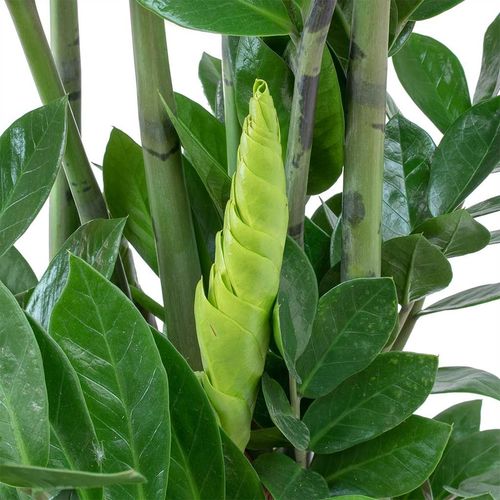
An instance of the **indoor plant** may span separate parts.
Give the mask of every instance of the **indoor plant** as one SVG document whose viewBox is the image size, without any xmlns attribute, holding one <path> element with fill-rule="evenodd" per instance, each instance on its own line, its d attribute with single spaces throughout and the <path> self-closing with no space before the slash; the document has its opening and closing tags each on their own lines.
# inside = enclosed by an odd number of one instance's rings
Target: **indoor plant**
<svg viewBox="0 0 500 500">
<path fill-rule="evenodd" d="M 438 368 L 435 356 L 401 352 L 419 316 L 497 299 L 500 285 L 484 285 L 425 308 L 424 297 L 448 285 L 452 276 L 448 258 L 474 252 L 499 239 L 475 219 L 500 208 L 497 198 L 463 209 L 465 198 L 499 166 L 499 125 L 497 19 L 486 35 L 481 76 L 472 103 L 459 61 L 438 41 L 411 33 L 416 20 L 439 14 L 459 2 L 427 0 L 334 0 L 236 2 L 171 0 L 130 2 L 143 148 L 117 129 L 111 134 L 103 164 L 104 198 L 99 190 L 79 136 L 78 26 L 75 1 L 53 0 L 52 55 L 31 0 L 6 0 L 45 106 L 21 118 L 2 135 L 0 146 L 1 359 L 2 409 L 0 481 L 17 489 L 2 485 L 1 498 L 71 496 L 74 489 L 83 498 L 262 498 L 265 493 L 283 499 L 362 495 L 373 497 L 499 496 L 500 431 L 479 432 L 480 404 L 476 401 L 460 404 L 430 420 L 412 415 L 431 392 L 465 391 L 500 398 L 499 379 L 473 368 Z M 200 74 L 213 114 L 171 89 L 163 22 L 158 15 L 192 28 L 222 33 L 223 62 L 205 55 L 200 64 Z M 240 299 L 238 283 L 248 286 L 244 302 L 266 308 L 255 320 L 267 325 L 263 347 L 267 363 L 255 401 L 263 360 L 250 355 L 226 318 L 238 312 L 232 303 L 213 298 L 224 288 L 209 285 L 211 272 Z M 13 245 L 33 219 L 51 191 L 51 264 L 39 282 Z M 269 194 L 260 184 L 241 191 L 230 181 L 239 164 L 281 168 L 280 149 L 285 162 L 288 199 L 288 239 L 282 253 L 281 231 L 285 217 L 276 207 L 282 193 L 279 182 Z M 424 131 L 404 117 L 384 91 L 388 53 L 407 92 L 445 135 L 437 147 Z M 253 411 L 251 435 L 248 417 L 226 426 L 236 407 L 221 409 L 210 389 L 216 377 L 209 365 L 216 358 L 221 382 L 250 381 L 241 374 L 244 363 L 255 369 L 250 386 L 242 388 Z M 238 145 L 248 139 L 244 124 L 257 77 L 265 80 L 274 101 L 266 104 L 265 118 L 276 115 L 280 126 L 258 128 L 259 140 L 239 158 Z M 161 277 L 165 309 L 141 292 L 129 248 L 129 242 Z M 344 170 L 344 192 L 326 201 L 311 218 L 303 217 L 307 196 L 327 190 Z M 270 252 L 281 279 L 264 270 L 262 278 L 247 271 L 249 253 Z M 206 307 L 194 307 L 195 288 L 201 276 L 212 307 L 217 302 L 227 324 L 214 323 Z M 227 271 L 232 283 L 223 282 L 227 247 L 219 242 L 230 234 L 242 248 Z M 277 245 L 262 236 L 268 226 L 238 232 L 236 225 L 263 214 Z M 228 337 L 228 345 L 198 353 L 211 329 Z M 251 314 L 240 314 L 236 323 L 251 334 Z M 166 321 L 165 336 L 156 331 L 154 316 Z"/>
</svg>

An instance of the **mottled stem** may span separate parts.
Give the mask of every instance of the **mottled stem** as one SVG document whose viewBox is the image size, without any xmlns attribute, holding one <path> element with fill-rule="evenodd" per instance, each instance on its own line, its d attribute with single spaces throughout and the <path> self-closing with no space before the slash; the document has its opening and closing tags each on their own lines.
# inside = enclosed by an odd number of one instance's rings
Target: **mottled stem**
<svg viewBox="0 0 500 500">
<path fill-rule="evenodd" d="M 159 267 L 164 306 L 167 312 L 165 321 L 169 338 L 188 361 L 193 369 L 201 369 L 201 361 L 195 328 L 194 311 L 194 300 L 195 288 L 201 274 L 189 200 L 185 183 L 179 139 L 169 119 L 161 97 L 165 99 L 170 109 L 176 110 L 169 66 L 164 21 L 144 8 L 135 0 L 131 0 L 130 5 L 140 125 L 148 192 L 157 246 Z"/>
<path fill-rule="evenodd" d="M 304 28 L 298 43 L 297 54 L 294 67 L 295 71 L 295 79 L 285 170 L 286 168 L 289 208 L 289 233 L 302 247 L 304 234 L 304 220 L 307 184 L 312 143 L 316 100 L 323 52 L 336 0 L 312 0 L 305 21 Z"/>
<path fill-rule="evenodd" d="M 5 0 L 16 28 L 42 102 L 46 104 L 65 95 L 65 91 L 57 70 L 50 48 L 43 30 L 34 0 Z M 64 157 L 63 165 L 80 218 L 82 223 L 98 218 L 108 218 L 107 211 L 103 197 L 93 173 L 81 140 L 78 128 L 72 113 L 69 113 L 66 151 Z"/>
<path fill-rule="evenodd" d="M 69 99 L 69 103 L 78 128 L 81 132 L 81 72 L 78 13 L 77 0 L 51 0 L 50 6 L 51 20 L 51 48 L 60 78 Z M 80 223 L 75 203 L 63 169 L 58 175 L 51 192 L 49 210 L 49 252 L 51 259 L 55 256 L 68 237 L 78 228 Z"/>
<path fill-rule="evenodd" d="M 386 100 L 387 58 L 390 0 L 356 0 L 354 10 L 348 77 L 348 111 L 346 137 L 342 220 L 342 259 L 341 274 L 343 280 L 364 277 L 373 277 L 380 276 L 381 268 L 381 237 L 383 158 Z"/>
<path fill-rule="evenodd" d="M 227 170 L 230 177 L 236 172 L 237 158 L 237 152 L 241 134 L 241 129 L 237 114 L 236 103 L 236 97 L 233 74 L 234 63 L 233 63 L 230 45 L 233 37 L 226 36 L 222 36 L 222 71 L 224 104 L 224 111 L 227 151 Z"/>
</svg>

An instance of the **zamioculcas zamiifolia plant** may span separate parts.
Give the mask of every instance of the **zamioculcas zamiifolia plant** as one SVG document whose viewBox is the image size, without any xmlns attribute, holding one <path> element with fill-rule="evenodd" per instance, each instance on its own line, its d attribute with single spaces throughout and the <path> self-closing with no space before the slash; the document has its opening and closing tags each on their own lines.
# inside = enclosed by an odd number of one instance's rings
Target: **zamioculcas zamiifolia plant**
<svg viewBox="0 0 500 500">
<path fill-rule="evenodd" d="M 457 6 L 462 0 L 133 0 L 129 1 L 141 143 L 115 128 L 110 135 L 100 170 L 93 169 L 81 138 L 81 93 L 78 0 L 50 0 L 50 37 L 44 33 L 34 0 L 5 0 L 43 105 L 19 118 L 0 136 L 0 499 L 163 500 L 205 500 L 450 499 L 461 498 L 500 499 L 500 429 L 481 430 L 481 399 L 465 400 L 429 419 L 415 414 L 431 394 L 472 393 L 500 401 L 500 379 L 492 373 L 468 366 L 439 366 L 437 355 L 404 351 L 420 317 L 500 300 L 500 283 L 482 284 L 428 303 L 426 297 L 448 286 L 453 277 L 450 259 L 478 252 L 500 241 L 499 230 L 485 228 L 483 217 L 500 211 L 499 195 L 471 206 L 467 197 L 500 171 L 500 16 L 493 20 L 484 37 L 481 71 L 472 99 L 460 60 L 438 40 L 413 32 L 416 24 Z M 204 53 L 199 63 L 199 76 L 210 110 L 173 90 L 167 48 L 165 19 L 189 29 L 221 34 L 221 59 Z M 39 279 L 15 245 L 50 197 L 50 264 Z M 385 89 L 389 58 L 404 89 L 440 132 L 437 143 L 419 126 L 408 119 Z M 140 256 L 157 276 L 164 302 L 157 303 L 143 289 L 133 261 Z"/>
</svg>

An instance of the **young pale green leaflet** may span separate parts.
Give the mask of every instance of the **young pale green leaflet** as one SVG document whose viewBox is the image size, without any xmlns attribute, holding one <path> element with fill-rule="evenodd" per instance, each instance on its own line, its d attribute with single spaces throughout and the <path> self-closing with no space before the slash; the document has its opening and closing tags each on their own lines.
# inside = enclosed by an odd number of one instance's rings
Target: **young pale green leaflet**
<svg viewBox="0 0 500 500">
<path fill-rule="evenodd" d="M 217 234 L 215 262 L 211 270 L 208 295 L 205 295 L 202 280 L 198 284 L 195 301 L 196 325 L 204 369 L 202 383 L 226 433 L 243 450 L 248 442 L 250 434 L 250 424 L 257 394 L 258 384 L 263 372 L 271 328 L 271 313 L 278 289 L 284 247 L 287 231 L 288 217 L 285 176 L 282 157 L 278 119 L 267 84 L 261 80 L 256 80 L 249 106 L 249 114 L 245 120 L 239 148 L 237 169 L 232 181 L 231 195 L 225 210 L 223 230 Z"/>
</svg>

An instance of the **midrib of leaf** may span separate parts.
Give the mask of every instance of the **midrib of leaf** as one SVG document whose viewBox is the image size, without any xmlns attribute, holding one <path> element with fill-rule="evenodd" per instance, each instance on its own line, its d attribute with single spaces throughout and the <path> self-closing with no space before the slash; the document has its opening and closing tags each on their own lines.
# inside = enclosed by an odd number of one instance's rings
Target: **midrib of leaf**
<svg viewBox="0 0 500 500">
<path fill-rule="evenodd" d="M 130 439 L 130 451 L 136 470 L 140 472 L 139 461 L 135 451 L 134 433 L 131 426 L 129 409 L 123 396 L 124 392 L 116 367 L 116 362 L 110 348 L 108 340 L 105 334 L 106 330 L 104 326 L 103 318 L 100 313 L 99 308 L 93 298 L 89 284 L 86 278 L 83 275 L 82 277 L 87 289 L 87 295 L 91 300 L 93 304 L 101 330 L 100 334 L 106 346 L 107 351 L 113 367 L 113 373 L 115 381 L 117 385 L 120 396 L 120 400 L 126 409 L 125 416 L 126 423 Z M 141 499 L 148 500 L 145 494 L 143 484 L 139 484 L 135 486 L 138 490 Z"/>
<path fill-rule="evenodd" d="M 455 226 L 448 242 L 443 250 L 443 254 L 447 254 L 446 253 L 452 244 L 454 240 L 462 221 L 463 213 L 461 213 L 460 216 L 459 220 Z"/>
<path fill-rule="evenodd" d="M 46 128 L 39 140 L 35 144 L 34 140 L 35 147 L 32 153 L 24 164 L 20 171 L 20 175 L 17 177 L 16 181 L 13 185 L 12 189 L 9 193 L 7 198 L 4 200 L 5 202 L 0 211 L 0 217 L 2 217 L 7 210 L 11 207 L 11 201 L 14 194 L 16 190 L 16 186 L 20 183 L 23 176 L 27 173 L 30 173 L 34 170 L 29 170 L 28 168 L 31 164 L 35 155 L 42 149 L 39 145 L 43 143 L 46 137 L 51 131 L 51 125 L 55 119 L 54 118 L 57 114 L 59 107 L 54 112 L 49 121 L 47 119 Z M 30 126 L 33 127 L 33 117 L 30 121 Z M 39 190 L 43 188 L 43 186 L 39 188 Z M 31 136 L 32 138 L 32 131 Z"/>
<path fill-rule="evenodd" d="M 417 241 L 416 245 L 414 247 L 410 260 L 409 270 L 408 272 L 404 290 L 404 302 L 407 303 L 409 302 L 410 281 L 411 282 L 413 278 L 414 265 L 416 257 L 417 249 L 417 248 L 420 244 L 421 240 L 420 237 Z"/>
<path fill-rule="evenodd" d="M 189 474 L 186 475 L 188 479 L 188 484 L 189 484 L 192 496 L 188 498 L 191 500 L 195 500 L 197 499 L 202 500 L 202 498 L 196 484 L 192 481 L 192 471 L 185 453 L 182 447 L 179 442 L 177 435 L 174 428 L 172 428 L 172 438 L 177 444 L 177 448 L 180 452 L 183 460 L 184 468 L 188 470 Z M 167 493 L 168 491 L 168 484 L 167 486 Z"/>
<path fill-rule="evenodd" d="M 262 7 L 259 7 L 246 0 L 236 0 L 236 2 L 259 14 L 261 14 L 265 17 L 267 17 L 277 24 L 285 29 L 289 32 L 291 27 L 289 23 L 284 23 L 282 19 L 274 14 L 271 10 L 268 10 Z"/>
<path fill-rule="evenodd" d="M 368 299 L 357 309 L 355 314 L 348 320 L 344 327 L 340 330 L 336 341 L 331 344 L 328 349 L 324 351 L 322 355 L 317 359 L 315 367 L 311 371 L 308 377 L 305 378 L 303 383 L 300 388 L 302 393 L 308 386 L 311 380 L 319 369 L 319 365 L 322 365 L 324 360 L 335 346 L 345 331 L 350 325 L 354 319 L 354 318 L 358 316 L 360 310 L 364 310 L 371 301 L 375 299 L 382 291 L 379 291 Z"/>
</svg>

